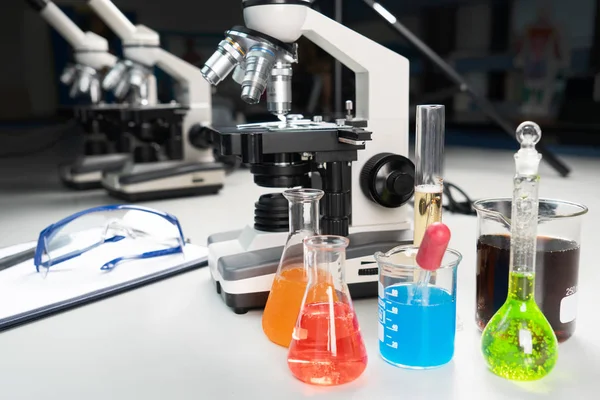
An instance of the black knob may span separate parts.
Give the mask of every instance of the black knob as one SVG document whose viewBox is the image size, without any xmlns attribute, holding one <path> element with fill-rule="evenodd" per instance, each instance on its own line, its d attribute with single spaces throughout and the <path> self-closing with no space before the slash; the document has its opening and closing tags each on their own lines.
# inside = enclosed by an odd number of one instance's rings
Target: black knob
<svg viewBox="0 0 600 400">
<path fill-rule="evenodd" d="M 198 149 L 207 149 L 213 146 L 214 141 L 212 135 L 214 131 L 210 128 L 206 127 L 199 124 L 194 124 L 190 129 L 188 139 L 193 146 Z"/>
<path fill-rule="evenodd" d="M 289 229 L 289 204 L 287 199 L 280 193 L 276 193 L 272 194 L 263 194 L 255 204 L 254 228 L 257 230 L 267 232 L 287 232 Z"/>
<path fill-rule="evenodd" d="M 320 230 L 322 234 L 327 235 L 348 236 L 349 232 L 349 217 L 336 218 L 322 217 L 320 221 Z"/>
<path fill-rule="evenodd" d="M 415 166 L 408 158 L 392 153 L 381 153 L 374 156 L 365 163 L 361 172 L 360 181 L 360 185 L 363 192 L 369 199 L 385 207 L 392 208 L 400 207 L 409 201 L 414 193 Z"/>
<path fill-rule="evenodd" d="M 143 163 L 158 162 L 158 155 L 155 148 L 150 145 L 146 144 L 141 144 L 134 149 L 134 159 L 135 163 Z"/>
<path fill-rule="evenodd" d="M 95 140 L 86 140 L 85 145 L 85 155 L 103 155 L 109 153 L 109 149 L 107 141 Z"/>
</svg>

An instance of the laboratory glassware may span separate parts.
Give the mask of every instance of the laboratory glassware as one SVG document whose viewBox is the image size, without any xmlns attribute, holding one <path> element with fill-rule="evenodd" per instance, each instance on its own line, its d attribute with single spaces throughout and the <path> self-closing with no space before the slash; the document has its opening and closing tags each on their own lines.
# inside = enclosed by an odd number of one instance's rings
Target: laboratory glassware
<svg viewBox="0 0 600 400">
<path fill-rule="evenodd" d="M 318 385 L 337 385 L 350 382 L 358 378 L 364 371 L 367 365 L 368 357 L 345 277 L 345 269 L 346 249 L 349 243 L 347 238 L 339 236 L 316 236 L 305 239 L 305 262 L 309 276 L 309 282 L 306 289 L 289 348 L 288 357 L 288 365 L 293 375 L 303 382 Z"/>
<path fill-rule="evenodd" d="M 482 334 L 481 347 L 484 358 L 490 370 L 497 375 L 511 380 L 526 381 L 541 379 L 553 370 L 558 357 L 558 341 L 548 321 L 536 303 L 534 294 L 535 290 L 535 267 L 539 200 L 538 193 L 540 179 L 538 169 L 541 156 L 534 147 L 541 137 L 541 130 L 537 124 L 527 121 L 518 126 L 516 136 L 522 148 L 515 154 L 516 173 L 514 177 L 514 184 L 511 214 L 511 234 L 508 295 L 505 302 L 489 321 Z"/>
<path fill-rule="evenodd" d="M 432 368 L 446 364 L 453 358 L 456 327 L 456 303 L 457 269 L 463 257 L 458 251 L 446 248 L 440 267 L 432 274 L 423 274 L 416 260 L 419 246 L 397 246 L 386 253 L 379 252 L 374 255 L 379 268 L 378 325 L 378 334 L 380 355 L 386 362 L 399 367 L 419 369 Z M 424 275 L 429 279 L 422 283 Z"/>
<path fill-rule="evenodd" d="M 439 221 L 428 226 L 416 256 L 417 265 L 425 271 L 436 271 L 441 265 L 451 237 L 451 233 L 448 227 Z M 419 282 L 419 283 L 424 285 L 426 282 Z"/>
<path fill-rule="evenodd" d="M 262 328 L 269 340 L 281 346 L 288 347 L 292 338 L 292 332 L 294 328 L 308 281 L 308 274 L 305 268 L 303 239 L 319 235 L 319 201 L 324 194 L 323 190 L 304 188 L 285 190 L 282 195 L 288 200 L 289 214 L 289 233 L 262 317 Z"/>
<path fill-rule="evenodd" d="M 135 253 L 126 253 L 121 256 L 99 263 L 100 269 L 105 270 L 113 270 L 119 263 L 129 260 L 149 258 L 182 253 L 185 240 L 178 219 L 173 215 L 149 208 L 135 205 L 108 205 L 87 209 L 67 217 L 45 228 L 39 235 L 34 257 L 34 262 L 37 271 L 46 274 L 51 267 L 77 257 L 104 244 L 115 243 L 126 240 L 130 243 L 135 240 L 135 248 L 145 248 L 146 251 Z"/>
<path fill-rule="evenodd" d="M 429 224 L 442 221 L 443 165 L 445 118 L 445 109 L 443 105 L 418 105 L 416 116 L 416 152 L 415 156 L 416 164 L 414 203 L 414 245 L 418 247 Z"/>
<path fill-rule="evenodd" d="M 582 220 L 588 209 L 583 205 L 557 199 L 539 199 L 537 236 L 535 300 L 550 323 L 560 343 L 566 340 L 575 333 L 578 297 L 578 283 Z M 476 296 L 476 322 L 479 329 L 483 330 L 490 319 L 504 303 L 508 294 L 510 243 L 510 217 L 512 200 L 509 198 L 480 199 L 473 204 L 478 217 Z"/>
</svg>

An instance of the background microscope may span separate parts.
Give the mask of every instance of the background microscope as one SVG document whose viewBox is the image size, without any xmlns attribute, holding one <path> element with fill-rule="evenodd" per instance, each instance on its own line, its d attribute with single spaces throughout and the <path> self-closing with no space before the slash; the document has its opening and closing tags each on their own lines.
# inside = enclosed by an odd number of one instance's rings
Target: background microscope
<svg viewBox="0 0 600 400">
<path fill-rule="evenodd" d="M 143 151 L 151 152 L 144 163 L 129 163 L 123 169 L 106 173 L 102 183 L 111 195 L 130 201 L 145 200 L 191 195 L 216 193 L 222 188 L 225 174 L 224 164 L 215 161 L 214 151 L 207 139 L 207 127 L 212 125 L 211 87 L 203 78 L 199 69 L 175 56 L 161 48 L 158 33 L 142 25 L 135 26 L 108 0 L 90 0 L 89 5 L 122 40 L 124 49 L 124 61 L 117 63 L 107 75 L 103 82 L 103 87 L 114 92 L 117 97 L 123 101 L 124 107 L 119 108 L 123 129 L 133 134 L 137 140 L 147 144 Z M 153 73 L 154 66 L 162 69 L 176 80 L 179 86 L 179 95 L 176 102 L 159 104 L 157 98 L 156 80 Z M 136 154 L 136 159 L 140 159 L 143 154 Z"/>
<path fill-rule="evenodd" d="M 26 2 L 38 12 L 72 46 L 75 63 L 66 67 L 60 79 L 63 84 L 70 85 L 70 97 L 82 99 L 84 104 L 70 109 L 78 123 L 85 131 L 83 155 L 78 156 L 74 161 L 59 166 L 60 178 L 66 186 L 77 189 L 100 188 L 103 170 L 118 169 L 125 165 L 129 158 L 125 148 L 121 144 L 119 131 L 114 129 L 114 125 L 93 110 L 98 107 L 104 108 L 101 83 L 107 69 L 113 67 L 117 61 L 116 57 L 108 52 L 108 41 L 92 32 L 82 32 L 53 2 L 46 0 L 27 0 Z"/>
<path fill-rule="evenodd" d="M 281 122 L 249 124 L 230 129 L 222 128 L 212 136 L 221 154 L 240 156 L 245 163 L 249 163 L 256 185 L 271 188 L 285 188 L 299 186 L 320 188 L 326 193 L 321 201 L 321 233 L 342 235 L 350 238 L 346 276 L 353 297 L 373 296 L 377 295 L 377 270 L 373 256 L 376 251 L 387 250 L 399 244 L 412 242 L 411 214 L 407 204 L 414 191 L 414 166 L 408 158 L 409 66 L 408 60 L 311 9 L 309 1 L 289 1 L 249 0 L 243 2 L 245 26 L 231 28 L 201 72 L 215 86 L 233 72 L 233 79 L 241 85 L 241 98 L 248 103 L 257 103 L 266 89 L 267 107 Z M 287 201 L 277 193 L 263 195 L 256 204 L 254 223 L 240 230 L 215 234 L 209 237 L 209 266 L 218 291 L 233 311 L 242 312 L 265 304 L 288 231 Z M 316 115 L 310 120 L 287 114 L 291 111 L 292 65 L 298 61 L 295 43 L 303 35 L 356 73 L 356 118 L 352 114 L 352 102 L 347 102 L 348 117 L 333 123 L 324 122 Z"/>
</svg>

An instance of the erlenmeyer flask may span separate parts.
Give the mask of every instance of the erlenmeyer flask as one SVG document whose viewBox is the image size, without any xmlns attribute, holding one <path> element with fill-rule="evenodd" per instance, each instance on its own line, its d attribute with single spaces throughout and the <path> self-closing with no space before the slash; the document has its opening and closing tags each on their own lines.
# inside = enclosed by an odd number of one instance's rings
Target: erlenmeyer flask
<svg viewBox="0 0 600 400">
<path fill-rule="evenodd" d="M 262 321 L 263 331 L 271 341 L 284 347 L 288 347 L 292 337 L 292 332 L 295 325 L 308 281 L 308 275 L 305 270 L 303 242 L 305 238 L 319 235 L 319 201 L 324 194 L 323 190 L 302 188 L 286 190 L 283 194 L 289 202 L 289 233 L 263 314 Z"/>
<path fill-rule="evenodd" d="M 305 264 L 309 273 L 309 281 L 293 333 L 288 355 L 288 366 L 295 377 L 304 382 L 317 385 L 337 385 L 353 381 L 361 375 L 367 366 L 367 353 L 344 275 L 346 251 L 349 239 L 338 236 L 317 236 L 305 239 Z"/>
</svg>

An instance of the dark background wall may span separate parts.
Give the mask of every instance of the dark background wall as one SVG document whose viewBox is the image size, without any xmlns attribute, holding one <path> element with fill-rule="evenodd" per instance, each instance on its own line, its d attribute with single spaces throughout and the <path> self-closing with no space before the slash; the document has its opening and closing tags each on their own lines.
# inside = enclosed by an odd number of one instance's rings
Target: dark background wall
<svg viewBox="0 0 600 400">
<path fill-rule="evenodd" d="M 478 92 L 494 101 L 497 107 L 510 118 L 517 119 L 522 87 L 522 73 L 514 67 L 515 40 L 519 32 L 535 18 L 539 4 L 551 4 L 554 21 L 560 25 L 568 41 L 572 58 L 566 92 L 574 98 L 580 95 L 582 105 L 561 112 L 572 125 L 584 120 L 576 110 L 585 109 L 585 129 L 593 129 L 600 124 L 591 98 L 598 64 L 599 35 L 596 28 L 597 0 L 419 0 L 381 0 L 382 4 L 399 17 L 400 21 L 453 65 Z M 70 57 L 70 48 L 24 1 L 10 0 L 3 3 L 0 15 L 0 38 L 5 57 L 0 66 L 0 89 L 4 95 L 0 99 L 0 121 L 9 121 L 52 117 L 60 105 L 69 104 L 67 89 L 58 84 L 57 75 Z M 222 36 L 223 31 L 242 21 L 241 0 L 197 1 L 183 0 L 114 0 L 115 4 L 135 22 L 146 25 L 159 32 L 164 47 L 180 56 L 190 51 L 190 43 L 201 60 L 208 57 Z M 397 35 L 382 19 L 359 0 L 343 0 L 343 21 L 346 25 L 404 55 L 412 62 L 411 96 L 417 102 L 422 96 L 448 86 L 449 82 L 437 69 Z M 108 38 L 113 52 L 120 54 L 120 42 L 88 8 L 85 1 L 57 0 L 57 4 L 83 28 L 95 31 Z M 447 105 L 452 121 L 459 123 L 486 123 L 487 120 L 468 96 L 457 94 L 439 101 Z M 319 0 L 316 5 L 325 14 L 333 17 L 335 0 Z M 170 96 L 170 78 L 157 70 L 163 96 Z M 352 78 L 346 70 L 343 82 L 344 98 L 352 96 Z M 301 56 L 311 53 L 310 44 L 301 43 Z M 333 62 L 328 56 L 317 52 L 317 58 L 332 66 Z M 339 109 L 341 103 L 321 105 L 326 108 Z M 313 78 L 305 71 L 306 83 L 310 84 Z M 302 80 L 302 69 L 307 65 L 300 65 L 298 79 Z"/>
</svg>

